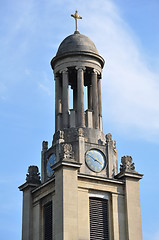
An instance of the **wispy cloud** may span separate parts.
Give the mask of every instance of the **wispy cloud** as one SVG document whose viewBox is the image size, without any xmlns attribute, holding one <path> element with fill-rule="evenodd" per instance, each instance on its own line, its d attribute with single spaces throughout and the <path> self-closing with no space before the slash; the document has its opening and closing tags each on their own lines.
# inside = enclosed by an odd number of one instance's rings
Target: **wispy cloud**
<svg viewBox="0 0 159 240">
<path fill-rule="evenodd" d="M 159 240 L 159 231 L 157 232 L 156 232 L 154 236 L 154 240 Z"/>
<path fill-rule="evenodd" d="M 143 46 L 141 51 L 142 40 L 138 39 L 134 32 L 123 19 L 119 10 L 113 1 L 100 0 L 100 1 L 93 0 L 91 2 L 79 0 L 76 4 L 76 8 L 79 9 L 79 13 L 83 16 L 83 20 L 79 24 L 80 32 L 90 37 L 96 45 L 99 51 L 106 61 L 106 64 L 103 73 L 102 85 L 103 107 L 103 114 L 105 119 L 117 128 L 129 133 L 133 127 L 133 134 L 139 133 L 144 137 L 150 138 L 159 134 L 159 78 L 157 74 L 149 64 L 146 52 L 143 56 Z M 12 5 L 11 7 L 15 12 L 10 17 L 6 25 L 7 32 L 1 41 L 3 48 L 3 55 L 2 69 L 4 69 L 4 61 L 8 62 L 7 58 L 9 54 L 10 62 L 9 77 L 1 82 L 0 98 L 5 100 L 6 94 L 6 90 L 18 79 L 19 73 L 23 68 L 25 75 L 31 78 L 33 70 L 31 67 L 36 65 L 36 59 L 31 63 L 33 56 L 37 54 L 46 58 L 46 54 L 51 60 L 50 50 L 55 53 L 61 36 L 65 31 L 69 35 L 69 28 L 74 26 L 73 20 L 70 16 L 66 16 L 62 14 L 56 14 L 54 21 L 50 21 L 57 8 L 58 10 L 67 2 L 63 0 L 55 3 L 49 1 L 43 5 L 43 12 L 48 15 L 46 19 L 40 10 L 40 6 L 37 1 L 31 1 L 24 3 L 16 1 L 17 6 Z M 50 88 L 49 81 L 44 81 L 44 75 L 41 80 L 35 78 L 39 89 L 50 96 Z M 73 0 L 67 3 L 67 11 L 74 12 L 75 5 Z M 54 35 L 50 34 L 57 32 L 60 34 Z M 6 75 L 2 72 L 1 76 Z M 65 25 L 62 24 L 65 19 Z M 42 45 L 45 41 L 45 47 Z M 75 30 L 72 29 L 70 34 Z M 15 52 L 15 46 L 17 47 Z M 18 73 L 18 69 L 21 68 Z"/>
<path fill-rule="evenodd" d="M 49 96 L 51 95 L 50 89 L 45 85 L 41 83 L 39 83 L 39 88 Z"/>
<path fill-rule="evenodd" d="M 145 139 L 145 137 L 149 138 L 154 137 L 159 134 L 159 78 L 156 72 L 152 70 L 152 65 L 150 70 L 148 59 L 143 53 L 143 49 L 140 48 L 142 43 L 134 33 L 133 31 L 122 18 L 119 10 L 113 2 L 101 0 L 99 5 L 96 0 L 91 2 L 91 7 L 90 11 L 86 11 L 84 8 L 82 9 L 84 16 L 87 16 L 88 21 L 83 22 L 85 25 L 83 29 L 87 29 L 87 34 L 95 43 L 99 51 L 105 59 L 106 63 L 103 74 L 102 84 L 103 102 L 105 102 L 103 112 L 107 119 L 107 121 L 114 123 L 116 127 L 127 132 L 131 132 L 131 128 L 135 134 L 140 133 Z"/>
<path fill-rule="evenodd" d="M 53 92 L 52 87 L 51 83 L 52 83 L 50 79 L 48 77 L 46 72 L 43 72 L 42 74 L 42 78 L 40 82 L 38 82 L 38 87 L 42 93 L 46 94 L 44 95 L 48 94 L 46 95 L 50 97 L 51 95 L 52 97 L 52 90 Z"/>
</svg>

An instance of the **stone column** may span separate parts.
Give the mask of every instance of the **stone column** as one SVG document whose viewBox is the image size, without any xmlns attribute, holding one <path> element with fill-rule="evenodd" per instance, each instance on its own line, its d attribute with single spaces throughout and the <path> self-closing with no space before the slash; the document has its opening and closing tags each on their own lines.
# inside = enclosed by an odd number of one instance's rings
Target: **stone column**
<svg viewBox="0 0 159 240">
<path fill-rule="evenodd" d="M 101 94 L 101 79 L 98 79 L 98 104 L 99 112 L 99 116 L 103 117 L 102 116 L 102 107 Z"/>
<path fill-rule="evenodd" d="M 62 71 L 62 116 L 63 124 L 63 128 L 68 128 L 69 126 L 69 105 L 68 90 L 68 69 L 66 69 Z"/>
<path fill-rule="evenodd" d="M 98 79 L 98 102 L 99 116 L 99 127 L 102 132 L 102 127 L 103 129 L 102 124 L 102 108 L 101 93 L 101 79 Z"/>
<path fill-rule="evenodd" d="M 60 81 L 59 76 L 56 75 L 55 78 L 55 130 L 57 130 L 57 118 L 59 111 L 59 105 L 60 95 L 59 97 L 60 93 L 59 95 L 60 90 L 60 86 L 59 81 Z"/>
<path fill-rule="evenodd" d="M 99 127 L 99 121 L 98 106 L 98 95 L 97 80 L 97 71 L 93 70 L 91 77 L 92 85 L 92 104 L 93 114 L 93 118 L 94 128 L 98 129 Z"/>
<path fill-rule="evenodd" d="M 92 85 L 88 86 L 88 110 L 92 110 L 92 86 L 90 86 Z"/>
<path fill-rule="evenodd" d="M 77 88 L 73 88 L 73 110 L 76 111 L 77 109 Z"/>
<path fill-rule="evenodd" d="M 77 70 L 77 121 L 78 127 L 83 127 L 85 126 L 85 122 L 84 107 L 84 69 L 82 68 L 76 68 Z"/>
</svg>

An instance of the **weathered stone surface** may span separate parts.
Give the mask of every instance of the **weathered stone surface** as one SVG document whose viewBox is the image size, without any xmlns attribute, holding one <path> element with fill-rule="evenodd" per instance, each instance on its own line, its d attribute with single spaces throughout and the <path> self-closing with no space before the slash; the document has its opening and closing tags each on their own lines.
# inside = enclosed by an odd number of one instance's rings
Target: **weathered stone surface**
<svg viewBox="0 0 159 240">
<path fill-rule="evenodd" d="M 94 44 L 87 36 L 80 34 L 72 34 L 64 39 L 60 45 L 57 52 L 56 56 L 60 56 L 66 54 L 68 54 L 74 52 L 88 52 L 96 54 L 98 54 L 98 52 L 95 45 Z"/>
<path fill-rule="evenodd" d="M 118 174 L 118 160 L 117 156 L 116 141 L 112 140 L 112 136 L 109 132 L 106 136 L 106 154 L 108 161 L 108 175 L 110 178 L 114 178 L 115 175 Z"/>
<path fill-rule="evenodd" d="M 62 143 L 61 146 L 60 159 L 63 160 L 72 160 L 70 161 L 74 160 L 74 153 L 72 149 L 72 145 L 67 143 Z"/>
<path fill-rule="evenodd" d="M 55 77 L 55 132 L 53 139 L 52 146 L 48 149 L 48 142 L 44 141 L 42 145 L 41 165 L 42 184 L 40 181 L 40 174 L 37 166 L 29 166 L 28 173 L 26 179 L 26 183 L 19 187 L 23 193 L 23 223 L 22 240 L 35 240 L 44 239 L 45 219 L 45 213 L 44 208 L 50 202 L 52 202 L 52 226 L 53 230 L 52 237 L 53 240 L 90 240 L 90 232 L 89 197 L 94 197 L 108 200 L 108 223 L 109 239 L 118 240 L 142 240 L 142 235 L 140 205 L 139 181 L 143 176 L 135 171 L 135 167 L 130 156 L 126 156 L 122 157 L 120 168 L 120 172 L 118 175 L 118 164 L 116 144 L 110 133 L 104 136 L 102 128 L 101 80 L 102 70 L 104 64 L 104 60 L 99 54 L 93 42 L 85 36 L 80 34 L 76 30 L 75 34 L 68 36 L 61 44 L 56 55 L 51 62 Z M 86 154 L 93 149 L 101 152 L 105 160 L 105 163 L 101 172 L 91 171 L 86 164 Z M 73 92 L 73 109 L 69 111 L 69 89 L 71 88 Z M 88 109 L 84 112 L 84 87 L 87 87 L 87 101 Z M 47 167 L 51 167 L 53 174 L 50 179 L 47 176 Z M 100 164 L 100 160 L 96 157 L 92 156 L 93 161 Z M 50 163 L 51 156 L 54 156 L 54 165 Z"/>
</svg>

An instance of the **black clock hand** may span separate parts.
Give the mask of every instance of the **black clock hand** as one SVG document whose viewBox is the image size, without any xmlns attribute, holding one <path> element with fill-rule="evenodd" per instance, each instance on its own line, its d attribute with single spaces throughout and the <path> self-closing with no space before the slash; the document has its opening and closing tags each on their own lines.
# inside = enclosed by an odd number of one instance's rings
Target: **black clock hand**
<svg viewBox="0 0 159 240">
<path fill-rule="evenodd" d="M 101 165 L 103 164 L 97 159 L 88 154 L 88 156 L 92 158 L 93 160 L 97 162 Z"/>
</svg>

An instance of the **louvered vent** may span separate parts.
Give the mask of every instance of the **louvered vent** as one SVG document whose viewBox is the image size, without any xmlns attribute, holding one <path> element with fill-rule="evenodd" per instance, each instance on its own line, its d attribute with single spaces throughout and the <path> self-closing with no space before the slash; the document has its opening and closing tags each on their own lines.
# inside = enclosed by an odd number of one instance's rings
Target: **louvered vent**
<svg viewBox="0 0 159 240">
<path fill-rule="evenodd" d="M 90 221 L 90 240 L 109 240 L 109 235 L 108 218 L 108 200 L 104 199 L 96 198 L 90 198 L 89 203 Z"/>
<path fill-rule="evenodd" d="M 49 202 L 48 204 L 44 206 L 44 240 L 52 240 L 52 202 Z"/>
</svg>

